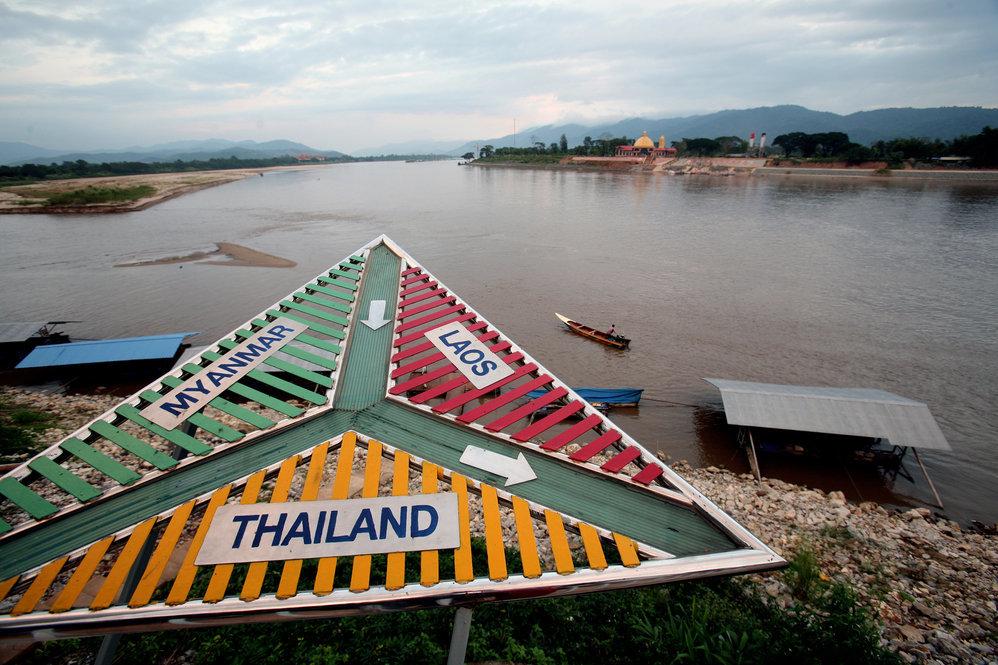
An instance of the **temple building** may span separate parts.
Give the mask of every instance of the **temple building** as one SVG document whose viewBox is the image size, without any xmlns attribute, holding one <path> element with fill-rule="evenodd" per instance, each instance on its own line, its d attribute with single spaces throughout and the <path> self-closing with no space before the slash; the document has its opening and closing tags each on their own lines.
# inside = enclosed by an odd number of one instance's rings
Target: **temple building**
<svg viewBox="0 0 998 665">
<path fill-rule="evenodd" d="M 661 135 L 657 146 L 649 137 L 646 130 L 635 142 L 632 146 L 623 145 L 617 147 L 616 156 L 621 157 L 638 157 L 642 156 L 665 157 L 674 156 L 677 152 L 676 148 L 666 147 L 665 136 Z"/>
</svg>

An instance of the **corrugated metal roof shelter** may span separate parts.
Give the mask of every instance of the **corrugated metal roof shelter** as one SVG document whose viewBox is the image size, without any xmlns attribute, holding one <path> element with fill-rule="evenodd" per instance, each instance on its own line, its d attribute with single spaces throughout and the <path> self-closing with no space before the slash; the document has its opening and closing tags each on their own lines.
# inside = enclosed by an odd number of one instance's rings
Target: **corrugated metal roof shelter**
<svg viewBox="0 0 998 665">
<path fill-rule="evenodd" d="M 185 338 L 198 334 L 196 331 L 159 335 L 76 342 L 42 346 L 36 348 L 17 365 L 16 369 L 21 369 L 129 361 L 168 359 L 173 357 Z"/>
</svg>

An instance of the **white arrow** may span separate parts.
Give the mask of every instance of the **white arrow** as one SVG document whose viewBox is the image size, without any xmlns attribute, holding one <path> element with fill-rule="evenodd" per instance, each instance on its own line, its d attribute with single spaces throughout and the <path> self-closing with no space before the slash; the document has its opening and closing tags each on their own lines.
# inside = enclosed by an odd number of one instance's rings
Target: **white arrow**
<svg viewBox="0 0 998 665">
<path fill-rule="evenodd" d="M 370 302 L 368 315 L 367 319 L 361 322 L 366 325 L 371 329 L 376 330 L 390 322 L 385 318 L 386 300 L 374 300 Z"/>
<path fill-rule="evenodd" d="M 538 478 L 521 452 L 515 459 L 474 446 L 468 446 L 463 452 L 460 459 L 461 463 L 507 478 L 505 487 Z"/>
</svg>

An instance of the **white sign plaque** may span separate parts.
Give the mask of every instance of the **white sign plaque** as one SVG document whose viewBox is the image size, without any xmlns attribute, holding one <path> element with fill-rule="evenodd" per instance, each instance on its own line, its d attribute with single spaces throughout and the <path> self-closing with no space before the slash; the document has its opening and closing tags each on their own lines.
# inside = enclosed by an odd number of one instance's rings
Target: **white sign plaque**
<svg viewBox="0 0 998 665">
<path fill-rule="evenodd" d="M 282 317 L 270 322 L 267 326 L 209 365 L 200 373 L 190 378 L 157 401 L 141 410 L 141 416 L 167 429 L 173 429 L 214 398 L 294 338 L 306 330 L 307 326 L 291 319 Z"/>
<path fill-rule="evenodd" d="M 433 344 L 477 389 L 485 388 L 514 373 L 513 369 L 460 323 L 452 323 L 428 331 L 425 335 Z"/>
<path fill-rule="evenodd" d="M 238 504 L 222 506 L 216 512 L 195 561 L 196 565 L 253 562 L 457 548 L 460 544 L 458 516 L 458 496 L 454 493 L 433 494 L 345 500 L 254 504 Z"/>
</svg>

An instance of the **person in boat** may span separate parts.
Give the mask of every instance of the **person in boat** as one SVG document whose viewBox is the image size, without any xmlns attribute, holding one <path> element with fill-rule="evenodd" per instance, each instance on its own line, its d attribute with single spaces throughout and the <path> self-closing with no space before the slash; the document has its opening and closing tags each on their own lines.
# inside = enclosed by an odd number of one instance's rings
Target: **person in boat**
<svg viewBox="0 0 998 665">
<path fill-rule="evenodd" d="M 613 324 L 612 322 L 607 332 L 608 336 L 615 337 L 616 335 L 616 331 L 614 322 Z"/>
</svg>

